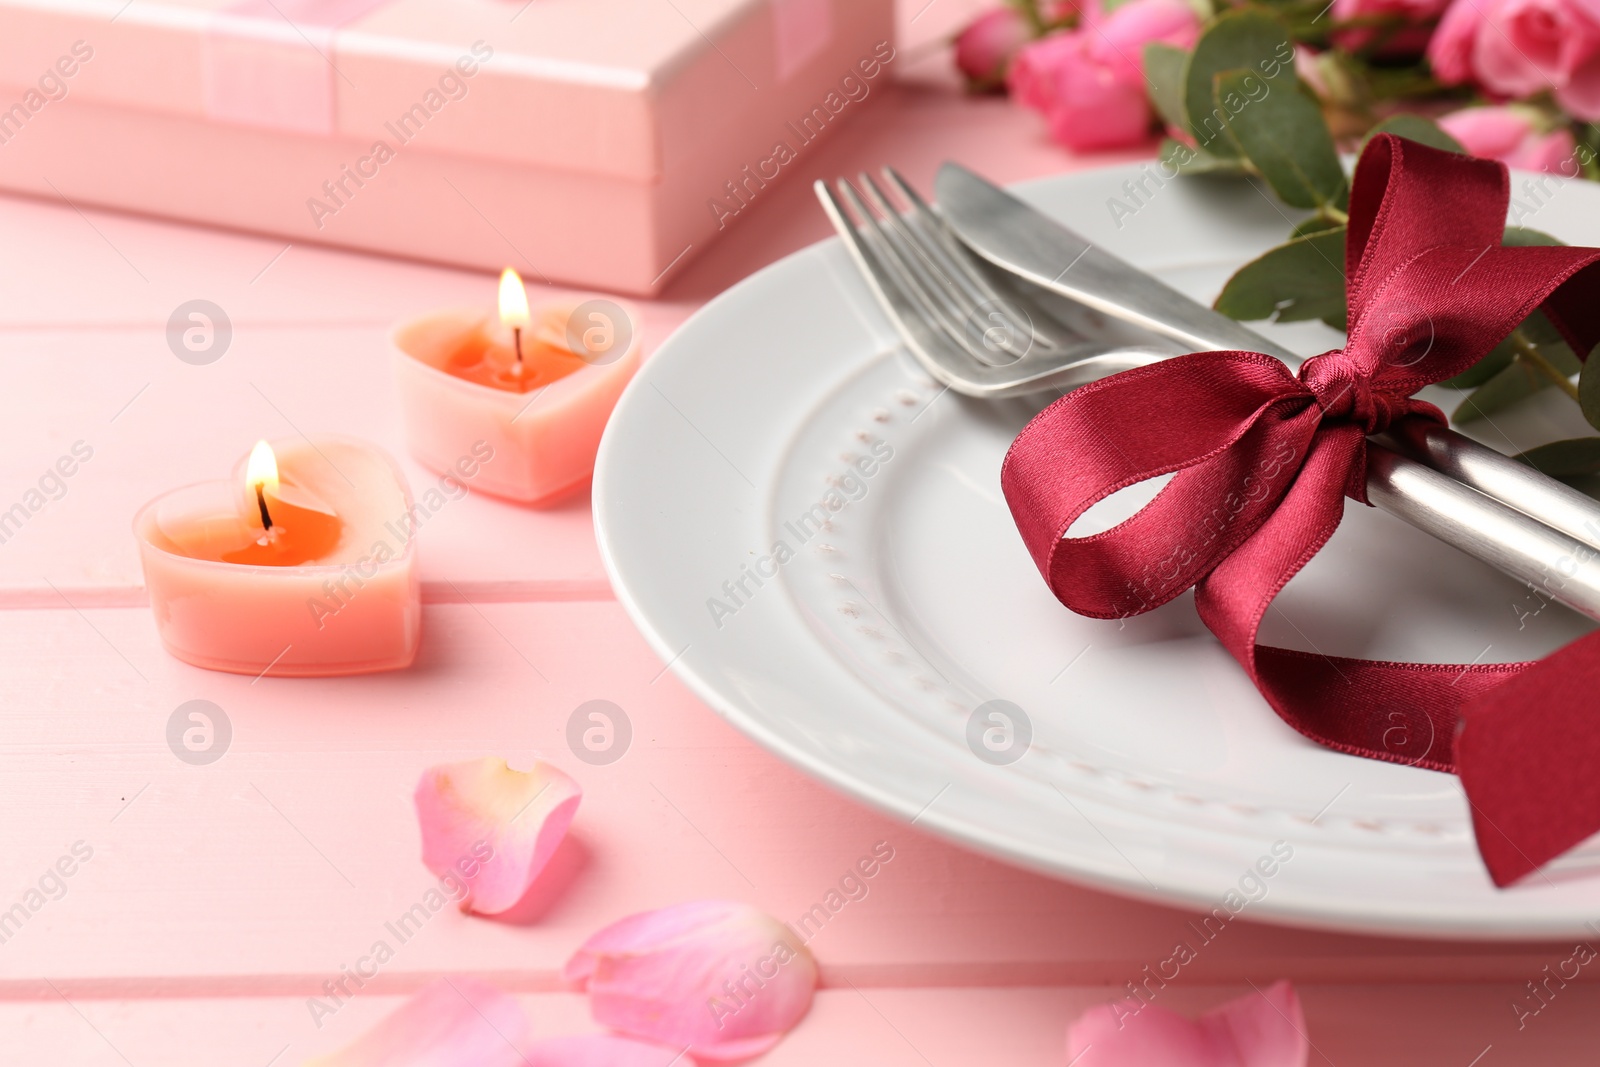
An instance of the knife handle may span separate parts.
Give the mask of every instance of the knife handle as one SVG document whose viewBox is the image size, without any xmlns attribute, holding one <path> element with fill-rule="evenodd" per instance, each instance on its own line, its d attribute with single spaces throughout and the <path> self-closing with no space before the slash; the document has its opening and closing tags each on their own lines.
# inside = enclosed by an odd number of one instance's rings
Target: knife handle
<svg viewBox="0 0 1600 1067">
<path fill-rule="evenodd" d="M 1600 552 L 1590 539 L 1574 538 L 1461 483 L 1456 478 L 1380 445 L 1369 449 L 1366 491 L 1375 506 L 1525 583 L 1541 597 L 1557 600 L 1591 619 L 1600 620 Z"/>
</svg>

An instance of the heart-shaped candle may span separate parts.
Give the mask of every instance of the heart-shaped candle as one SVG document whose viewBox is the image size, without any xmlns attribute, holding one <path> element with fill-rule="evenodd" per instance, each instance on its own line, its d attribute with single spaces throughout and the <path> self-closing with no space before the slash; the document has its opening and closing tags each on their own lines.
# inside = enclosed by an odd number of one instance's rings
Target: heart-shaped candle
<svg viewBox="0 0 1600 1067">
<path fill-rule="evenodd" d="M 258 444 L 226 481 L 200 483 L 175 490 L 145 505 L 134 522 L 149 597 L 163 644 L 177 658 L 203 668 L 256 675 L 327 676 L 403 668 L 413 661 L 420 637 L 420 596 L 413 536 L 417 518 L 407 482 L 390 457 L 375 446 L 344 438 L 326 437 Z"/>
<path fill-rule="evenodd" d="M 619 396 L 640 363 L 640 343 L 630 315 L 618 305 L 605 299 L 549 305 L 530 313 L 521 279 L 509 269 L 502 275 L 498 318 L 481 308 L 438 311 L 400 324 L 393 333 L 397 383 L 410 451 L 423 465 L 442 474 L 457 474 L 462 457 L 487 454 L 472 484 L 488 493 L 531 505 L 551 504 L 583 488 L 590 478 L 602 431 Z"/>
</svg>

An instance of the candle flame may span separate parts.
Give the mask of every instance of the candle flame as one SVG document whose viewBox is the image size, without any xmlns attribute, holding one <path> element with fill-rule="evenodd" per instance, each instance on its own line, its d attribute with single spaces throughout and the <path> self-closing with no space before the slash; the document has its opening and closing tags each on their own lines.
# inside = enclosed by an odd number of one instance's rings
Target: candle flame
<svg viewBox="0 0 1600 1067">
<path fill-rule="evenodd" d="M 275 492 L 279 485 L 279 475 L 275 455 L 269 444 L 264 440 L 259 440 L 254 447 L 247 462 L 247 485 L 251 492 L 260 487 L 264 492 Z"/>
<path fill-rule="evenodd" d="M 501 322 L 504 326 L 517 328 L 526 327 L 530 320 L 529 306 L 523 282 L 517 272 L 510 268 L 506 268 L 501 275 L 499 290 L 499 313 Z"/>
</svg>

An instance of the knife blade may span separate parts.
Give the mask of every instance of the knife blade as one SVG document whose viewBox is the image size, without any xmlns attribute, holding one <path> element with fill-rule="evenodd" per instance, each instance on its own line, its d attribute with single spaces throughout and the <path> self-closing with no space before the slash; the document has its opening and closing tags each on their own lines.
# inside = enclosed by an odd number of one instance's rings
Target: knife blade
<svg viewBox="0 0 1600 1067">
<path fill-rule="evenodd" d="M 1205 306 L 1119 258 L 959 164 L 944 163 L 935 180 L 936 203 L 957 234 L 973 251 L 999 268 L 1100 311 L 1191 347 L 1196 351 L 1237 349 L 1264 352 L 1297 367 L 1303 358 L 1240 323 Z"/>
<path fill-rule="evenodd" d="M 941 213 L 962 242 L 990 264 L 1024 280 L 1199 351 L 1238 350 L 1262 352 L 1297 368 L 1303 358 L 1242 324 L 1194 300 L 1120 258 L 959 164 L 946 162 L 935 177 L 935 197 Z M 1501 453 L 1430 420 L 1407 419 L 1379 438 L 1400 452 L 1589 546 L 1600 548 L 1600 502 Z"/>
</svg>

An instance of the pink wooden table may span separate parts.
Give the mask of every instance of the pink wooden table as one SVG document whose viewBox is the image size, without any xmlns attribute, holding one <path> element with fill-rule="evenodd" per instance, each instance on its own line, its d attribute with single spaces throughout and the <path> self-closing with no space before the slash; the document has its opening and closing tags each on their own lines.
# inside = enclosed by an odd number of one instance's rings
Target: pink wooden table
<svg viewBox="0 0 1600 1067">
<path fill-rule="evenodd" d="M 427 630 L 419 664 L 405 674 L 319 681 L 243 678 L 191 669 L 161 652 L 143 598 L 128 522 L 138 504 L 175 483 L 211 477 L 259 436 L 330 430 L 371 438 L 402 454 L 384 334 L 390 322 L 421 307 L 486 300 L 492 278 L 21 200 L 0 199 L 1 511 L 78 439 L 95 451 L 67 488 L 0 544 L 0 826 L 4 826 L 0 911 L 10 906 L 77 840 L 94 855 L 0 950 L 0 1064 L 286 1066 L 343 1044 L 435 976 L 477 974 L 525 997 L 539 1036 L 591 1029 L 583 1001 L 558 985 L 561 962 L 595 928 L 631 911 L 713 894 L 748 899 L 783 919 L 801 915 L 879 840 L 894 845 L 893 863 L 813 941 L 825 982 L 812 1015 L 765 1061 L 775 1065 L 1062 1064 L 1065 1023 L 1170 953 L 1189 916 L 1046 880 L 966 852 L 836 797 L 755 747 L 698 704 L 645 646 L 610 595 L 594 546 L 587 500 L 536 513 L 472 497 L 450 505 L 422 530 Z M 1239 921 L 1161 994 L 1166 1004 L 1191 1012 L 1281 976 L 1301 983 L 1319 1063 L 1445 1065 L 1594 1062 L 1600 997 L 1581 981 L 1565 988 L 1519 1031 L 1512 1006 L 1571 946 L 1411 942 L 1286 930 Z M 354 1000 L 317 1028 L 305 1004 L 427 888 L 409 792 L 424 765 L 488 753 L 555 760 L 581 780 L 587 796 L 547 901 L 514 923 L 438 914 Z M 890 161 L 923 186 L 948 155 L 1009 181 L 1083 165 L 1043 141 L 1036 122 L 998 102 L 966 102 L 950 91 L 932 54 L 871 108 L 799 161 L 794 174 L 642 314 L 652 344 L 702 302 L 752 270 L 825 234 L 808 187 L 811 179 Z M 562 736 L 571 709 L 595 697 L 619 703 L 635 724 L 632 750 L 610 767 L 572 760 Z M 173 358 L 163 332 L 173 307 L 203 296 L 231 316 L 235 341 L 222 360 L 199 368 Z M 177 704 L 202 697 L 223 707 L 234 739 L 219 763 L 190 767 L 167 750 L 164 725 Z M 963 0 L 918 0 L 905 15 L 910 53 L 961 17 Z"/>
</svg>

